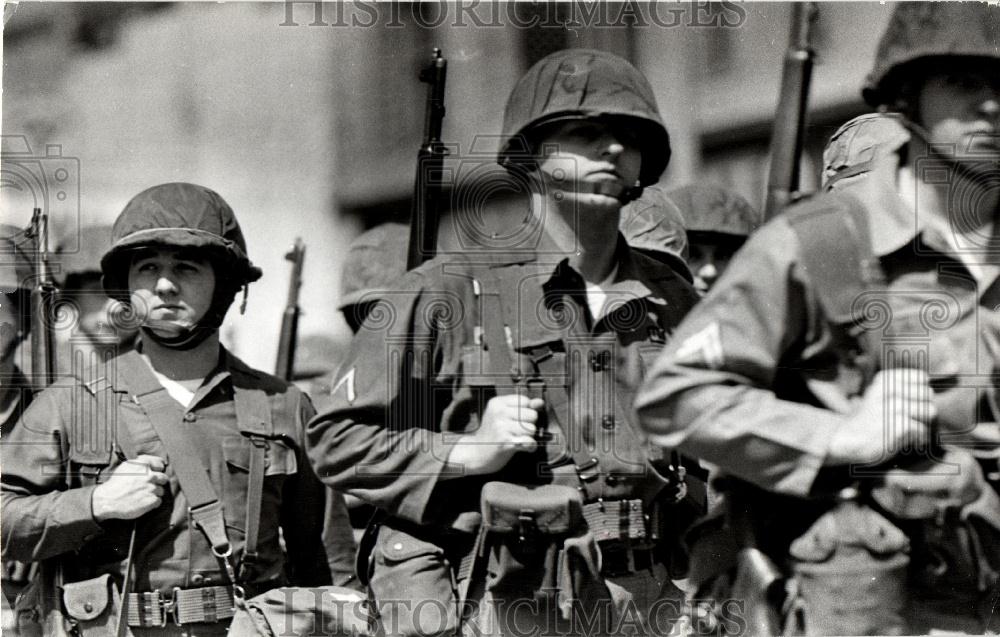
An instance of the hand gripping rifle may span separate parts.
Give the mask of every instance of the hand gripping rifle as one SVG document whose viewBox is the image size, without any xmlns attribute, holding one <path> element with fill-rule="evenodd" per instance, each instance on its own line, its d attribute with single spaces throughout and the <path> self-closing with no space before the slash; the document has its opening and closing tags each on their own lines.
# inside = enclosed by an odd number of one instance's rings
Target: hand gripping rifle
<svg viewBox="0 0 1000 637">
<path fill-rule="evenodd" d="M 815 2 L 802 3 L 792 3 L 792 21 L 788 48 L 785 55 L 780 96 L 775 116 L 771 147 L 771 163 L 765 209 L 766 220 L 772 218 L 788 205 L 800 198 L 800 160 L 804 145 L 809 90 L 815 54 L 811 41 L 812 30 L 818 15 L 818 9 Z"/>
<path fill-rule="evenodd" d="M 291 380 L 293 376 L 298 326 L 301 311 L 299 301 L 305 252 L 305 246 L 301 238 L 296 238 L 292 249 L 285 255 L 285 259 L 292 263 L 286 305 L 283 313 L 275 371 L 275 375 L 285 380 Z"/>
<path fill-rule="evenodd" d="M 53 279 L 49 262 L 48 241 L 48 215 L 42 213 L 41 208 L 34 208 L 28 233 L 35 240 L 35 249 L 33 257 L 34 282 L 30 295 L 30 306 L 32 325 L 31 335 L 32 375 L 35 386 L 40 389 L 51 384 L 55 380 L 56 372 L 54 327 L 52 318 L 54 301 L 57 289 Z"/>
<path fill-rule="evenodd" d="M 441 49 L 434 47 L 430 62 L 419 74 L 420 81 L 428 84 L 425 112 L 423 141 L 418 153 L 415 187 L 412 205 L 410 234 L 407 259 L 407 269 L 412 269 L 435 256 L 441 203 L 441 180 L 443 160 L 448 153 L 441 140 L 442 127 L 445 114 L 444 96 L 448 61 L 442 57 Z"/>
</svg>

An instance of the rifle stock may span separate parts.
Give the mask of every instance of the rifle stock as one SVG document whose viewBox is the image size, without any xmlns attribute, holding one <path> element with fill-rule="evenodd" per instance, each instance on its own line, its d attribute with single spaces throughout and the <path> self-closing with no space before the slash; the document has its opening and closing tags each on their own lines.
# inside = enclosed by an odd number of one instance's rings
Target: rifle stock
<svg viewBox="0 0 1000 637">
<path fill-rule="evenodd" d="M 305 246 L 301 238 L 297 238 L 291 250 L 285 255 L 285 259 L 292 263 L 286 305 L 283 313 L 276 362 L 275 375 L 285 380 L 291 380 L 293 377 L 299 319 L 301 315 L 299 303 L 305 252 Z"/>
<path fill-rule="evenodd" d="M 53 305 L 57 289 L 53 280 L 49 262 L 48 243 L 48 215 L 42 213 L 41 209 L 35 208 L 31 219 L 30 234 L 36 242 L 33 258 L 34 284 L 31 291 L 30 298 L 32 328 L 31 333 L 33 384 L 39 389 L 49 385 L 55 380 L 56 370 L 54 328 L 52 319 Z"/>
<path fill-rule="evenodd" d="M 792 21 L 788 48 L 785 55 L 780 96 L 775 116 L 771 147 L 771 162 L 765 211 L 765 219 L 773 218 L 785 207 L 799 198 L 801 159 L 804 144 L 809 91 L 815 55 L 811 40 L 812 29 L 818 15 L 818 9 L 815 2 L 792 4 Z"/>
<path fill-rule="evenodd" d="M 430 62 L 420 73 L 420 81 L 428 84 L 425 114 L 423 139 L 418 155 L 414 195 L 411 211 L 411 222 L 406 269 L 412 269 L 435 256 L 441 203 L 441 180 L 443 160 L 448 153 L 442 142 L 441 138 L 445 107 L 444 103 L 447 68 L 447 60 L 442 57 L 440 48 L 434 48 Z"/>
</svg>

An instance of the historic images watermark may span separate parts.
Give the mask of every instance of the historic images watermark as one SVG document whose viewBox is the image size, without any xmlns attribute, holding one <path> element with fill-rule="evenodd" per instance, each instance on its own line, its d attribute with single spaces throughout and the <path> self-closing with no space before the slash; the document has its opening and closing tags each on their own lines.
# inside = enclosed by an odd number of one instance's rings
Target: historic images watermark
<svg viewBox="0 0 1000 637">
<path fill-rule="evenodd" d="M 592 0 L 576 0 L 556 3 L 486 2 L 475 0 L 468 2 L 375 2 L 367 1 L 326 3 L 313 0 L 284 0 L 284 20 L 278 26 L 344 27 L 363 28 L 377 27 L 396 28 L 414 25 L 424 28 L 450 27 L 499 28 L 509 27 L 523 29 L 535 28 L 706 27 L 738 28 L 747 20 L 747 9 L 740 4 L 726 0 L 719 2 L 698 1 L 662 3 L 658 2 L 596 2 Z"/>
</svg>

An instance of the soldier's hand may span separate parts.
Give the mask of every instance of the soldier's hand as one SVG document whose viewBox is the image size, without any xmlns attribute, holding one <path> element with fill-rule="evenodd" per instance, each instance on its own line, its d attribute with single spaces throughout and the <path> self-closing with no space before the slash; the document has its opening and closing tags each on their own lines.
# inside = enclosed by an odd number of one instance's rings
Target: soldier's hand
<svg viewBox="0 0 1000 637">
<path fill-rule="evenodd" d="M 927 372 L 915 369 L 891 369 L 879 372 L 874 378 L 858 405 L 856 411 L 848 417 L 831 438 L 826 464 L 831 465 L 877 462 L 891 458 L 902 450 L 926 448 L 930 434 L 929 425 L 937 415 Z"/>
<path fill-rule="evenodd" d="M 516 453 L 523 451 L 533 451 L 537 446 L 537 433 L 538 411 L 544 408 L 544 400 L 518 394 L 498 396 L 488 401 L 478 429 L 461 437 L 452 450 L 448 460 L 449 464 L 463 467 L 466 474 L 477 475 L 493 473 L 503 468 Z"/>
<path fill-rule="evenodd" d="M 97 486 L 92 495 L 92 508 L 94 518 L 99 521 L 111 519 L 135 519 L 159 506 L 165 492 L 165 487 L 169 481 L 164 471 L 166 466 L 164 459 L 150 455 L 141 455 L 134 459 L 127 461 L 116 467 L 107 481 Z"/>
</svg>

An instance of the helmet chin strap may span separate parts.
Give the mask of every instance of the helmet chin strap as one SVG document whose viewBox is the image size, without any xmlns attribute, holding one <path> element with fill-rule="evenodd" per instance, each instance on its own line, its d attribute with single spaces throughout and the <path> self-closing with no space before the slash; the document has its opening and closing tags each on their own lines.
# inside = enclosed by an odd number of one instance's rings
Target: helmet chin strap
<svg viewBox="0 0 1000 637">
<path fill-rule="evenodd" d="M 191 350 L 199 345 L 215 332 L 216 328 L 199 325 L 187 328 L 179 328 L 173 324 L 164 324 L 164 329 L 169 325 L 170 331 L 176 335 L 164 336 L 153 329 L 161 326 L 149 322 L 140 328 L 144 337 L 149 339 L 164 347 L 180 351 Z"/>
<path fill-rule="evenodd" d="M 612 197 L 618 199 L 623 206 L 639 198 L 644 186 L 638 185 L 627 187 L 616 182 L 604 181 L 595 183 L 587 182 L 578 182 L 574 184 L 572 189 L 564 187 L 564 183 L 553 180 L 550 176 L 546 175 L 544 180 L 548 189 L 556 191 L 570 191 L 581 194 L 598 194 Z"/>
</svg>

